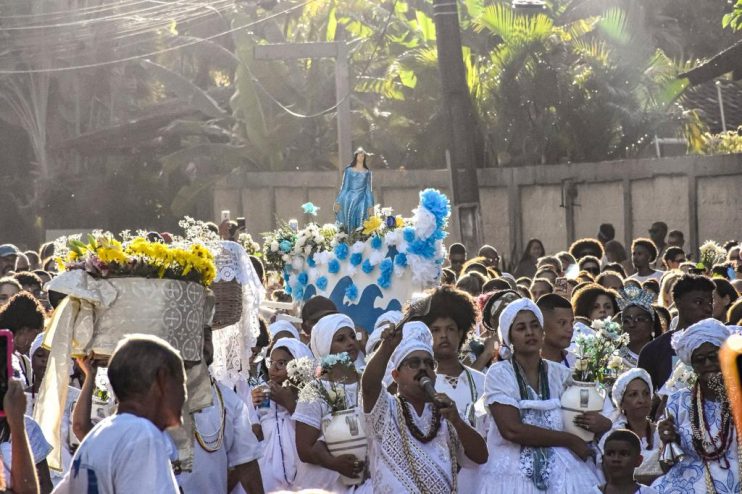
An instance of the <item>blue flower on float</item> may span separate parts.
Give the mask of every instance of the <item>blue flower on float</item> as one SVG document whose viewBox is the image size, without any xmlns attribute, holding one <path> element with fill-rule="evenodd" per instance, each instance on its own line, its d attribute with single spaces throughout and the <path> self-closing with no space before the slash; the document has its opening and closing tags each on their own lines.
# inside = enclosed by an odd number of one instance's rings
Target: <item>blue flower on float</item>
<svg viewBox="0 0 742 494">
<path fill-rule="evenodd" d="M 439 229 L 444 225 L 446 219 L 450 214 L 450 202 L 446 196 L 436 189 L 430 188 L 420 192 L 420 204 L 432 214 L 436 219 L 436 223 Z"/>
<path fill-rule="evenodd" d="M 374 269 L 375 266 L 372 265 L 368 259 L 366 259 L 362 264 L 362 268 L 363 272 L 367 274 L 371 273 Z"/>
<path fill-rule="evenodd" d="M 297 285 L 293 291 L 292 296 L 292 298 L 296 301 L 302 301 L 304 297 L 305 289 L 304 291 L 304 286 L 300 285 Z"/>
<path fill-rule="evenodd" d="M 308 214 L 313 216 L 317 216 L 317 212 L 318 212 L 320 208 L 316 206 L 311 202 L 306 202 L 308 203 L 305 203 L 301 206 L 305 214 Z"/>
<path fill-rule="evenodd" d="M 355 253 L 350 255 L 350 262 L 352 266 L 356 267 L 361 264 L 362 260 L 363 260 L 362 253 Z"/>
<path fill-rule="evenodd" d="M 380 263 L 379 267 L 382 274 L 387 273 L 391 273 L 393 270 L 393 263 L 392 259 L 388 258 L 386 258 Z"/>
<path fill-rule="evenodd" d="M 351 281 L 351 284 L 346 288 L 345 295 L 346 298 L 351 301 L 355 301 L 358 297 L 358 290 L 357 286 L 353 283 Z"/>
<path fill-rule="evenodd" d="M 316 262 L 314 259 L 313 255 L 310 255 L 307 259 L 306 261 L 308 266 L 311 268 L 317 267 L 316 266 Z"/>
<path fill-rule="evenodd" d="M 279 248 L 281 252 L 286 253 L 290 252 L 292 248 L 292 243 L 287 240 L 282 240 L 279 244 Z"/>
<path fill-rule="evenodd" d="M 382 240 L 380 236 L 376 235 L 372 237 L 371 242 L 371 247 L 376 250 L 377 250 L 381 249 L 382 245 Z"/>
<path fill-rule="evenodd" d="M 292 294 L 292 290 L 290 285 L 286 284 L 285 288 L 284 289 L 285 293 L 290 295 Z"/>
<path fill-rule="evenodd" d="M 397 266 L 402 267 L 406 267 L 408 263 L 407 260 L 407 255 L 404 253 L 399 253 L 395 256 L 394 260 L 394 264 Z"/>
<path fill-rule="evenodd" d="M 386 219 L 386 226 L 389 228 L 394 228 L 396 225 L 396 218 L 393 216 L 387 216 Z"/>
<path fill-rule="evenodd" d="M 338 273 L 340 269 L 340 265 L 337 259 L 332 259 L 328 264 L 328 269 L 329 273 L 334 274 Z"/>
<path fill-rule="evenodd" d="M 326 290 L 328 284 L 328 280 L 325 276 L 320 276 L 316 281 L 315 285 L 318 289 L 323 291 Z"/>
<path fill-rule="evenodd" d="M 408 243 L 412 243 L 415 239 L 415 231 L 413 227 L 405 227 L 403 231 L 403 236 L 404 240 Z"/>
<path fill-rule="evenodd" d="M 305 272 L 303 272 L 299 274 L 297 278 L 299 284 L 302 285 L 307 285 L 308 281 L 308 274 Z"/>
<path fill-rule="evenodd" d="M 412 254 L 417 255 L 426 259 L 434 258 L 436 251 L 435 240 L 432 236 L 425 240 L 419 239 L 409 244 L 407 250 L 407 254 Z"/>
<path fill-rule="evenodd" d="M 337 259 L 342 261 L 346 259 L 348 255 L 349 251 L 349 246 L 345 243 L 340 243 L 335 247 L 334 252 L 337 258 Z"/>
</svg>

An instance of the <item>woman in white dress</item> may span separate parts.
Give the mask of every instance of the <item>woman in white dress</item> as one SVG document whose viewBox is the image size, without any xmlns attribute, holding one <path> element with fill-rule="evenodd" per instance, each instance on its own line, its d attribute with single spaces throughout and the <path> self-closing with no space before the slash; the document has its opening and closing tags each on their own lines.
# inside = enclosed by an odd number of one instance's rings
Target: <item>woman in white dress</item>
<svg viewBox="0 0 742 494">
<path fill-rule="evenodd" d="M 721 377 L 718 350 L 730 334 L 729 329 L 716 319 L 705 319 L 672 336 L 672 345 L 681 360 L 692 367 L 698 380 L 691 387 L 678 390 L 669 396 L 666 408 L 666 418 L 657 425 L 663 443 L 674 442 L 679 444 L 685 456 L 652 485 L 659 493 L 686 494 L 704 493 L 727 494 L 742 492 L 741 464 L 738 452 L 737 433 L 723 381 Z"/>
<path fill-rule="evenodd" d="M 271 393 L 268 407 L 261 406 L 263 403 L 256 403 L 263 435 L 263 455 L 259 461 L 264 488 L 267 493 L 282 490 L 291 490 L 296 479 L 298 458 L 295 439 L 295 423 L 291 416 L 296 407 L 296 393 L 292 388 L 283 386 L 287 378 L 287 364 L 292 360 L 306 357 L 311 359 L 313 356 L 309 348 L 297 339 L 289 337 L 277 339 L 270 354 L 269 372 Z"/>
<path fill-rule="evenodd" d="M 532 494 L 537 493 L 583 494 L 597 485 L 598 479 L 593 465 L 585 461 L 593 455 L 587 443 L 575 435 L 563 431 L 563 424 L 560 397 L 570 380 L 570 370 L 560 364 L 542 359 L 540 353 L 543 340 L 543 316 L 535 303 L 527 298 L 510 303 L 500 316 L 499 329 L 502 346 L 501 356 L 508 359 L 492 365 L 486 376 L 484 400 L 496 424 L 489 429 L 487 442 L 490 455 L 480 484 L 482 493 Z"/>
<path fill-rule="evenodd" d="M 304 489 L 322 489 L 335 493 L 371 491 L 369 480 L 359 486 L 349 487 L 340 483 L 340 475 L 353 478 L 366 475 L 366 459 L 349 454 L 334 456 L 329 452 L 322 435 L 322 420 L 330 416 L 332 409 L 324 399 L 317 397 L 307 400 L 302 399 L 301 393 L 293 416 L 296 426 L 296 444 L 300 462 L 297 467 L 297 476 L 293 488 Z M 315 358 L 319 360 L 332 355 L 347 353 L 353 362 L 357 360 L 359 351 L 353 321 L 345 314 L 331 314 L 320 319 L 312 329 L 310 347 Z M 357 372 L 353 371 L 342 376 L 325 376 L 320 382 L 328 392 L 335 388 L 334 393 L 343 393 L 346 409 L 358 407 L 358 384 L 359 378 Z M 359 411 L 359 423 L 363 419 Z"/>
<path fill-rule="evenodd" d="M 462 364 L 459 358 L 460 351 L 467 334 L 471 331 L 477 321 L 478 311 L 473 298 L 467 293 L 449 286 L 444 286 L 434 290 L 431 294 L 431 310 L 420 320 L 428 326 L 432 335 L 434 356 L 438 366 L 436 373 L 435 388 L 437 392 L 445 394 L 455 402 L 460 416 L 469 422 L 471 426 L 476 428 L 476 419 L 473 406 L 483 393 L 485 377 L 483 373 Z M 458 490 L 463 493 L 479 491 L 480 466 L 475 464 L 462 467 L 458 477 Z M 485 435 L 480 429 L 480 435 Z"/>
</svg>

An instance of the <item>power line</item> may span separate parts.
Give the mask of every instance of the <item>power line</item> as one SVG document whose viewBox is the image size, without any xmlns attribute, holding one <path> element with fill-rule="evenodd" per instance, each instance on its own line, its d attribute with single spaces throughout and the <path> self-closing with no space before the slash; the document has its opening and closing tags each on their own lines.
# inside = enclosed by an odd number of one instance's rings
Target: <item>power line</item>
<svg viewBox="0 0 742 494">
<path fill-rule="evenodd" d="M 306 1 L 252 22 L 212 35 L 190 41 L 170 47 L 142 54 L 101 62 L 68 66 L 37 69 L 19 70 L 0 70 L 0 75 L 13 75 L 43 73 L 52 73 L 65 72 L 75 70 L 88 69 L 153 57 L 165 53 L 191 46 L 227 35 L 294 11 L 318 0 L 306 0 Z"/>
<path fill-rule="evenodd" d="M 352 95 L 352 88 L 342 98 L 329 108 L 312 114 L 303 114 L 293 111 L 277 99 L 259 80 L 252 71 L 248 64 L 241 63 L 249 72 L 252 80 L 261 91 L 277 106 L 282 110 L 292 116 L 297 118 L 308 119 L 320 117 L 333 112 Z M 398 0 L 394 0 L 392 7 L 378 38 L 371 56 L 365 65 L 358 78 L 364 77 L 371 64 L 374 60 L 383 39 L 386 35 L 387 30 L 395 11 Z"/>
<path fill-rule="evenodd" d="M 42 12 L 30 14 L 21 14 L 5 16 L 0 15 L 0 21 L 8 19 L 16 19 L 40 17 L 53 16 L 80 15 L 88 15 L 102 11 L 111 10 L 125 6 L 140 4 L 145 3 L 149 3 L 153 0 L 132 0 L 128 1 L 121 1 L 117 3 L 108 3 L 104 5 L 99 5 L 87 7 L 83 7 L 76 9 L 70 9 L 48 12 Z M 26 0 L 19 2 L 28 7 L 29 2 Z"/>
</svg>

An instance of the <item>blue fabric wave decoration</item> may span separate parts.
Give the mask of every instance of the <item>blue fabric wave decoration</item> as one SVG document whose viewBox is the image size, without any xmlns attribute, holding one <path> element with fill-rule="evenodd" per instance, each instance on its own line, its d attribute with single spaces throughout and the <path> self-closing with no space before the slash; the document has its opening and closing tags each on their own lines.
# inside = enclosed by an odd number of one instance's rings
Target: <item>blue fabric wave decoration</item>
<svg viewBox="0 0 742 494">
<path fill-rule="evenodd" d="M 408 264 L 407 259 L 407 255 L 404 253 L 399 253 L 395 256 L 394 260 L 394 264 L 402 268 L 406 267 Z"/>
<path fill-rule="evenodd" d="M 378 235 L 376 235 L 372 237 L 371 242 L 371 247 L 376 250 L 380 250 L 382 246 L 382 238 Z"/>
<path fill-rule="evenodd" d="M 334 274 L 338 273 L 340 269 L 340 264 L 337 259 L 332 259 L 328 264 L 328 269 L 329 273 Z"/>
<path fill-rule="evenodd" d="M 359 266 L 363 260 L 363 258 L 362 253 L 355 253 L 350 255 L 350 264 L 355 267 Z"/>
<path fill-rule="evenodd" d="M 326 290 L 328 283 L 328 279 L 324 276 L 320 276 L 316 281 L 315 286 L 319 289 L 323 291 Z"/>
<path fill-rule="evenodd" d="M 349 252 L 349 248 L 347 244 L 345 243 L 340 243 L 335 247 L 334 252 L 337 259 L 341 261 L 345 260 L 348 256 Z"/>
<path fill-rule="evenodd" d="M 287 240 L 282 240 L 279 244 L 279 250 L 284 253 L 286 253 L 290 252 L 292 248 L 292 243 Z"/>
<path fill-rule="evenodd" d="M 317 267 L 316 266 L 316 262 L 313 255 L 311 255 L 306 259 L 307 265 L 311 268 Z"/>
<path fill-rule="evenodd" d="M 371 265 L 370 261 L 368 259 L 363 262 L 362 267 L 363 272 L 367 274 L 371 273 L 374 270 L 375 266 Z"/>
<path fill-rule="evenodd" d="M 305 272 L 303 272 L 299 274 L 297 278 L 299 284 L 303 286 L 307 285 L 308 281 L 308 274 Z"/>
<path fill-rule="evenodd" d="M 358 297 L 358 290 L 357 286 L 353 283 L 351 282 L 346 289 L 345 293 L 345 297 L 349 300 L 351 301 L 355 301 Z"/>
<path fill-rule="evenodd" d="M 436 189 L 429 188 L 420 193 L 420 204 L 432 214 L 436 219 L 436 225 L 438 229 L 442 229 L 445 225 L 451 209 L 449 200 L 446 196 Z"/>
</svg>

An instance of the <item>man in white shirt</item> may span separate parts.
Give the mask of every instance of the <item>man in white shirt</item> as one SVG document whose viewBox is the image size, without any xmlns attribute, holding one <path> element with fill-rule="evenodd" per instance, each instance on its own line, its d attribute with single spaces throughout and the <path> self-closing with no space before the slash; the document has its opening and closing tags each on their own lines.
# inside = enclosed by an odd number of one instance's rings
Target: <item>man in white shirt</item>
<svg viewBox="0 0 742 494">
<path fill-rule="evenodd" d="M 180 492 L 171 468 L 170 455 L 176 449 L 163 430 L 181 425 L 181 411 L 186 398 L 185 369 L 179 353 L 165 341 L 154 336 L 132 335 L 119 343 L 110 360 L 108 374 L 111 386 L 119 402 L 117 413 L 99 422 L 85 438 L 73 457 L 71 469 L 56 489 L 54 493 L 121 494 L 167 494 Z"/>
<path fill-rule="evenodd" d="M 457 486 L 459 465 L 485 464 L 488 456 L 486 443 L 479 433 L 461 418 L 454 402 L 446 395 L 437 392 L 433 403 L 421 384 L 422 377 L 428 379 L 432 385 L 436 378 L 431 333 L 423 322 L 406 323 L 403 328 L 390 328 L 385 331 L 380 347 L 372 357 L 361 379 L 363 407 L 367 433 L 374 443 L 370 460 L 370 469 L 375 492 L 426 492 L 433 494 L 456 492 Z M 398 387 L 398 393 L 395 397 L 381 387 L 388 361 L 392 362 L 392 375 Z"/>
<path fill-rule="evenodd" d="M 176 478 L 184 494 L 195 494 L 211 492 L 226 493 L 230 486 L 229 480 L 239 484 L 248 494 L 264 494 L 262 479 L 257 459 L 261 456 L 261 447 L 252 431 L 247 408 L 241 398 L 232 390 L 212 379 L 211 386 L 213 398 L 213 405 L 193 414 L 194 432 L 194 452 L 193 471 L 180 473 Z M 207 365 L 212 365 L 214 352 L 211 327 L 204 327 L 203 357 Z"/>
</svg>

